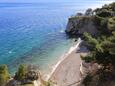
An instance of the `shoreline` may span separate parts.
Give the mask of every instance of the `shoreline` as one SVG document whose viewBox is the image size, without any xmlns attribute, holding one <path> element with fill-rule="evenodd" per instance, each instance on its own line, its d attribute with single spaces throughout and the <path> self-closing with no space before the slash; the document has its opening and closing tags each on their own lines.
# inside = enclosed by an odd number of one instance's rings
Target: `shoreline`
<svg viewBox="0 0 115 86">
<path fill-rule="evenodd" d="M 53 76 L 54 74 L 55 76 L 55 72 L 56 72 L 59 67 L 60 69 L 60 66 L 72 53 L 73 52 L 75 51 L 76 52 L 79 47 L 79 46 L 82 41 L 79 37 L 76 44 L 77 45 L 75 45 L 70 48 L 68 52 L 61 56 L 60 60 L 55 64 L 57 65 L 54 65 L 52 70 L 50 74 L 48 75 L 47 76 L 46 80 L 50 80 Z"/>
</svg>

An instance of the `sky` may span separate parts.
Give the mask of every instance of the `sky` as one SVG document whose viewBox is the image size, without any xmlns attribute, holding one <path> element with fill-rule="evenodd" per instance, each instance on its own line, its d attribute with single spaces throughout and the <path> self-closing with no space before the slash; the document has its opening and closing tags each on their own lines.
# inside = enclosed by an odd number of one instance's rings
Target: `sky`
<svg viewBox="0 0 115 86">
<path fill-rule="evenodd" d="M 33 3 L 46 2 L 79 2 L 79 1 L 83 2 L 81 1 L 85 2 L 89 1 L 94 2 L 92 1 L 105 2 L 110 3 L 111 2 L 115 2 L 115 0 L 0 0 L 0 3 Z"/>
</svg>

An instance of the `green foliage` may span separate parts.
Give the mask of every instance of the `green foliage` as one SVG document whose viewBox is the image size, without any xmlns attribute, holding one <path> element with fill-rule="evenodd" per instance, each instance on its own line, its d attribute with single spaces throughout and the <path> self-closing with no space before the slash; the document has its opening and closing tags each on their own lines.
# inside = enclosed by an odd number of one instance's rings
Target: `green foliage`
<svg viewBox="0 0 115 86">
<path fill-rule="evenodd" d="M 46 84 L 46 86 L 53 86 L 53 83 L 50 81 L 49 80 Z"/>
<path fill-rule="evenodd" d="M 93 61 L 101 65 L 101 67 L 96 73 L 98 74 L 93 75 L 93 76 L 97 75 L 99 80 L 97 82 L 99 86 L 100 86 L 100 83 L 105 80 L 109 80 L 108 77 L 115 77 L 111 74 L 115 71 L 113 71 L 115 67 L 115 3 L 113 3 L 109 5 L 105 5 L 101 8 L 96 9 L 95 12 L 95 21 L 94 19 L 95 24 L 97 27 L 99 31 L 100 35 L 96 36 L 98 37 L 93 37 L 89 34 L 88 33 L 84 33 L 85 38 L 84 36 L 86 43 L 87 41 L 87 46 L 90 51 L 90 54 L 88 56 L 84 57 L 81 56 L 82 60 L 85 60 L 87 62 L 91 62 Z M 89 85 L 91 81 L 91 78 L 93 78 L 89 75 L 88 74 L 85 78 L 83 84 L 84 82 L 85 86 L 91 86 L 93 85 Z"/>
<path fill-rule="evenodd" d="M 106 48 L 108 48 L 110 54 L 114 57 L 115 57 L 115 35 L 112 36 L 108 38 L 110 39 L 107 39 L 111 42 L 109 43 L 108 43 Z"/>
<path fill-rule="evenodd" d="M 115 12 L 115 3 L 113 3 L 111 4 L 102 6 L 102 8 L 98 8 L 93 12 L 97 13 L 95 14 L 101 17 L 105 17 L 103 18 L 107 17 L 110 17 L 115 16 L 114 14 Z"/>
<path fill-rule="evenodd" d="M 109 18 L 108 23 L 108 28 L 111 32 L 114 31 L 115 31 L 115 17 L 111 17 L 113 18 Z"/>
<path fill-rule="evenodd" d="M 85 15 L 88 16 L 92 16 L 93 14 L 93 10 L 90 8 L 86 10 Z"/>
<path fill-rule="evenodd" d="M 17 72 L 16 73 L 15 78 L 14 76 L 15 80 L 24 80 L 25 79 L 25 75 L 27 71 L 26 66 L 21 64 L 19 67 Z"/>
<path fill-rule="evenodd" d="M 90 35 L 88 33 L 84 33 L 85 39 L 86 40 L 94 47 L 97 43 L 98 45 L 98 41 Z"/>
<path fill-rule="evenodd" d="M 94 61 L 96 59 L 92 56 L 88 55 L 88 56 L 83 57 L 85 56 L 81 56 L 81 59 L 88 63 Z"/>
<path fill-rule="evenodd" d="M 109 30 L 113 30 L 115 28 L 114 23 L 115 25 L 115 17 L 114 19 L 115 13 L 115 3 L 111 3 L 113 4 L 105 5 L 101 8 L 96 8 L 98 9 L 94 10 L 95 14 L 95 20 L 94 21 L 96 25 L 100 32 L 100 34 L 107 35 L 109 35 Z"/>
<path fill-rule="evenodd" d="M 4 84 L 8 81 L 10 77 L 7 66 L 5 65 L 0 65 L 0 85 Z"/>
<path fill-rule="evenodd" d="M 111 12 L 105 9 L 101 9 L 103 10 L 97 12 L 97 15 L 101 17 L 107 17 L 111 16 Z"/>
<path fill-rule="evenodd" d="M 94 22 L 96 26 L 99 31 L 100 35 L 103 35 L 101 34 L 105 35 L 109 35 L 108 24 L 108 19 L 110 18 L 99 17 L 101 16 L 95 15 Z"/>
<path fill-rule="evenodd" d="M 76 16 L 83 16 L 83 14 L 81 13 L 77 13 Z"/>
<path fill-rule="evenodd" d="M 86 57 L 84 60 L 88 61 L 91 60 L 95 60 L 97 63 L 102 64 L 107 64 L 111 63 L 114 64 L 115 60 L 115 36 L 107 37 L 109 38 L 103 37 L 98 37 L 97 39 L 92 37 L 92 36 L 87 33 L 84 34 L 87 42 L 89 44 L 88 47 L 90 49 L 91 53 L 91 55 Z"/>
<path fill-rule="evenodd" d="M 108 18 L 105 18 L 101 20 L 100 23 L 101 30 L 107 33 L 106 30 L 107 32 L 107 26 Z"/>
<path fill-rule="evenodd" d="M 98 51 L 96 52 L 100 51 L 98 52 L 103 52 L 103 48 L 102 50 L 100 41 L 94 38 L 90 35 L 88 33 L 84 33 L 85 39 L 85 41 L 86 39 L 89 45 L 88 47 L 90 50 L 91 51 Z"/>
<path fill-rule="evenodd" d="M 20 85 L 23 86 L 35 86 L 32 84 L 23 84 L 25 85 Z"/>
</svg>

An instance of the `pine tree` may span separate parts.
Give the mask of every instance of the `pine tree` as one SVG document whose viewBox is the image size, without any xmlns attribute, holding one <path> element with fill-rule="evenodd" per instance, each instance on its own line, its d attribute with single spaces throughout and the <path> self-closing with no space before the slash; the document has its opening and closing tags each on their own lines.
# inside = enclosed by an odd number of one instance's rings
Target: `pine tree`
<svg viewBox="0 0 115 86">
<path fill-rule="evenodd" d="M 14 78 L 15 80 L 19 80 L 20 81 L 25 79 L 26 70 L 26 66 L 21 64 L 19 67 L 17 72 L 16 73 L 15 77 Z"/>
<path fill-rule="evenodd" d="M 1 86 L 7 83 L 7 82 L 10 78 L 10 77 L 7 66 L 5 65 L 0 65 L 0 86 Z"/>
</svg>

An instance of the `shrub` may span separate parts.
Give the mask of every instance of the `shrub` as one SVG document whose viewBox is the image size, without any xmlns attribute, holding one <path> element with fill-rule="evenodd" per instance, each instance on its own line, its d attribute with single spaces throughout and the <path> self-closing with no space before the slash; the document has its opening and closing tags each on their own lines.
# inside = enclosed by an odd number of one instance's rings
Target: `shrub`
<svg viewBox="0 0 115 86">
<path fill-rule="evenodd" d="M 88 63 L 94 61 L 96 59 L 94 57 L 89 55 L 90 56 L 84 56 L 86 57 L 81 56 L 81 59 Z"/>
<path fill-rule="evenodd" d="M 26 66 L 21 64 L 18 69 L 18 70 L 15 75 L 14 79 L 16 80 L 20 80 L 18 81 L 23 80 L 25 79 L 25 75 L 27 71 L 26 70 Z"/>
<path fill-rule="evenodd" d="M 7 66 L 5 65 L 0 65 L 0 85 L 5 84 L 6 84 L 10 77 Z"/>
<path fill-rule="evenodd" d="M 108 28 L 111 32 L 114 31 L 115 31 L 115 17 L 111 17 L 113 18 L 109 18 L 108 23 Z"/>
</svg>

